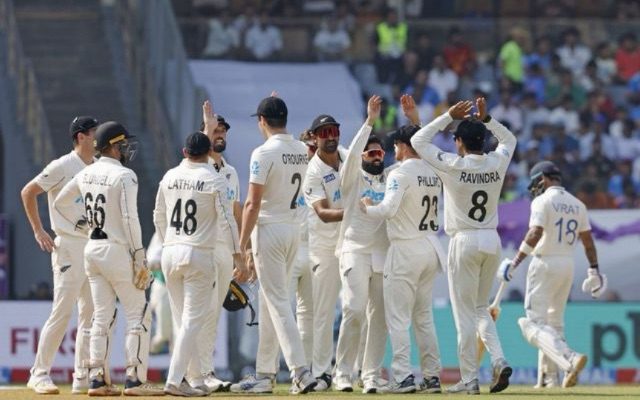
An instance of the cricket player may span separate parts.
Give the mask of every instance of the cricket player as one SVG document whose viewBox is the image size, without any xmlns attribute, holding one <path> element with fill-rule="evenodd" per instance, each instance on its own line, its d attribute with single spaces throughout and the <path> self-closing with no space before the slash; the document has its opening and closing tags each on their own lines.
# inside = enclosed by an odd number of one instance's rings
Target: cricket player
<svg viewBox="0 0 640 400">
<path fill-rule="evenodd" d="M 393 357 L 391 366 L 394 384 L 389 385 L 388 391 L 396 393 L 411 393 L 419 389 L 426 393 L 441 393 L 439 376 L 441 371 L 440 357 L 432 310 L 432 288 L 437 273 L 444 270 L 445 262 L 444 253 L 437 237 L 439 226 L 437 213 L 441 198 L 442 184 L 439 178 L 428 164 L 420 158 L 411 145 L 410 139 L 420 128 L 416 125 L 405 125 L 391 135 L 394 145 L 396 158 L 401 164 L 388 175 L 384 200 L 374 207 L 371 198 L 366 197 L 361 200 L 364 212 L 370 217 L 387 220 L 387 230 L 390 242 L 384 273 L 384 303 L 385 317 L 393 351 Z M 410 363 L 410 337 L 408 328 L 413 324 L 424 380 L 416 385 Z"/>
<path fill-rule="evenodd" d="M 233 273 L 234 238 L 229 226 L 224 219 L 220 219 L 219 234 L 217 238 L 216 250 L 214 254 L 214 261 L 217 277 L 210 312 L 205 315 L 205 322 L 197 341 L 199 350 L 202 374 L 204 378 L 204 383 L 211 392 L 228 391 L 231 386 L 231 382 L 221 380 L 215 375 L 213 358 L 218 326 L 223 302 L 228 292 Z M 240 191 L 238 175 L 236 169 L 225 160 L 222 154 L 226 150 L 227 142 L 226 138 L 231 126 L 223 117 L 214 113 L 211 103 L 208 99 L 203 105 L 203 112 L 204 132 L 209 138 L 212 144 L 209 161 L 220 175 L 225 178 L 227 185 L 225 194 L 237 227 L 241 221 Z"/>
<path fill-rule="evenodd" d="M 335 388 L 340 391 L 353 391 L 352 374 L 359 346 L 363 323 L 368 322 L 362 366 L 363 393 L 376 393 L 378 385 L 378 373 L 382 364 L 386 339 L 386 329 L 384 317 L 383 288 L 383 271 L 388 243 L 385 220 L 371 218 L 360 211 L 359 206 L 361 197 L 371 197 L 376 204 L 383 200 L 385 185 L 384 154 L 380 139 L 370 135 L 375 121 L 379 118 L 382 99 L 374 95 L 369 99 L 367 107 L 367 119 L 352 141 L 342 170 L 340 187 L 344 209 L 344 216 L 340 229 L 336 250 L 336 255 L 340 257 L 340 276 L 343 288 L 342 297 L 342 318 L 336 351 L 336 372 L 334 380 Z"/>
<path fill-rule="evenodd" d="M 529 254 L 533 255 L 527 275 L 525 305 L 526 318 L 520 318 L 518 322 L 525 338 L 530 344 L 538 348 L 547 358 L 543 363 L 541 382 L 543 386 L 551 387 L 559 385 L 558 367 L 565 372 L 562 387 L 571 387 L 576 385 L 579 374 L 586 364 L 587 356 L 570 349 L 564 337 L 564 312 L 573 280 L 574 261 L 573 254 L 576 243 L 580 240 L 584 246 L 585 254 L 590 265 L 582 289 L 596 298 L 605 292 L 607 285 L 607 277 L 599 272 L 597 254 L 585 205 L 561 186 L 562 181 L 561 172 L 556 165 L 549 161 L 542 161 L 533 166 L 530 172 L 530 182 L 529 189 L 533 197 L 528 231 L 513 260 L 505 259 L 501 264 L 498 271 L 498 278 L 507 282 L 511 280 L 514 271 Z"/>
<path fill-rule="evenodd" d="M 84 249 L 84 264 L 91 288 L 94 310 L 90 345 L 89 396 L 120 394 L 120 390 L 112 386 L 105 363 L 109 353 L 108 331 L 115 321 L 116 297 L 120 300 L 126 314 L 127 330 L 125 341 L 126 378 L 124 394 L 138 396 L 163 395 L 163 390 L 147 383 L 150 324 L 151 317 L 144 290 L 149 287 L 151 275 L 146 264 L 137 209 L 137 199 L 138 183 L 136 173 L 122 165 L 131 160 L 135 154 L 135 142 L 128 142 L 132 137 L 123 125 L 110 121 L 99 125 L 95 134 L 95 146 L 102 156 L 99 160 L 81 171 L 64 187 L 54 203 L 56 210 L 70 222 L 77 221 L 81 216 L 78 212 L 78 199 L 84 199 L 85 214 L 90 231 L 90 239 Z"/>
<path fill-rule="evenodd" d="M 304 203 L 301 190 L 308 163 L 306 146 L 286 131 L 288 110 L 284 101 L 273 95 L 262 100 L 257 109 L 258 127 L 267 141 L 253 151 L 251 158 L 249 188 L 243 212 L 240 245 L 247 257 L 252 257 L 260 284 L 259 341 L 255 376 L 250 376 L 231 386 L 231 392 L 268 393 L 273 391 L 279 351 L 281 347 L 286 362 L 293 376 L 291 393 L 305 394 L 316 386 L 316 381 L 311 374 L 290 304 L 289 290 L 290 278 L 298 247 L 300 223 L 297 208 Z M 248 254 L 250 240 L 252 244 L 252 252 Z"/>
<path fill-rule="evenodd" d="M 79 203 L 76 207 L 79 219 L 69 222 L 60 215 L 53 206 L 54 200 L 67 182 L 88 165 L 95 162 L 93 144 L 95 132 L 98 122 L 95 118 L 87 116 L 75 117 L 70 126 L 70 133 L 73 143 L 73 151 L 49 163 L 44 170 L 22 189 L 21 195 L 26 214 L 34 233 L 35 238 L 42 250 L 52 253 L 52 260 L 54 288 L 54 299 L 51 312 L 41 331 L 35 360 L 27 386 L 39 394 L 58 394 L 59 390 L 49 376 L 54 357 L 62 341 L 75 304 L 78 304 L 78 321 L 75 345 L 75 356 L 72 393 L 77 394 L 87 393 L 88 388 L 89 332 L 93 310 L 90 288 L 84 268 L 83 255 L 84 248 L 87 242 L 86 221 L 80 217 L 84 209 Z M 42 192 L 47 192 L 51 228 L 56 234 L 55 242 L 43 228 L 38 209 L 37 198 Z"/>
<path fill-rule="evenodd" d="M 149 305 L 152 314 L 155 318 L 155 332 L 150 341 L 150 355 L 163 353 L 166 349 L 170 351 L 173 346 L 173 320 L 171 312 L 165 278 L 161 269 L 162 247 L 161 237 L 155 232 L 147 247 L 147 264 L 154 278 L 150 288 Z"/>
<path fill-rule="evenodd" d="M 325 391 L 331 387 L 331 377 L 333 350 L 333 330 L 336 306 L 340 291 L 339 260 L 335 253 L 339 229 L 343 214 L 340 186 L 340 175 L 346 154 L 339 149 L 339 124 L 331 115 L 321 114 L 312 121 L 310 130 L 315 137 L 317 145 L 316 154 L 310 159 L 304 182 L 303 190 L 306 204 L 314 210 L 309 215 L 308 227 L 309 231 L 309 256 L 313 273 L 313 329 L 315 333 L 313 337 L 313 374 L 319 382 L 314 391 Z"/>
<path fill-rule="evenodd" d="M 469 118 L 473 103 L 469 101 L 459 102 L 416 133 L 411 140 L 411 144 L 418 154 L 432 166 L 442 181 L 444 191 L 445 231 L 450 237 L 448 257 L 448 271 L 449 289 L 456 328 L 458 333 L 458 353 L 460 365 L 461 381 L 447 390 L 451 393 L 464 392 L 471 394 L 479 394 L 476 330 L 479 334 L 492 358 L 493 378 L 489 388 L 492 393 L 504 390 L 508 385 L 512 370 L 505 360 L 494 322 L 487 308 L 494 275 L 500 262 L 501 242 L 496 229 L 498 222 L 497 205 L 504 177 L 516 145 L 516 137 L 501 124 L 487 115 L 485 98 L 479 98 L 476 102 L 477 112 L 474 118 Z M 455 120 L 461 120 L 453 134 L 458 154 L 446 153 L 431 143 L 437 132 L 442 130 Z M 482 151 L 488 129 L 497 139 L 499 144 L 495 151 L 486 154 Z"/>
<path fill-rule="evenodd" d="M 166 173 L 159 185 L 154 212 L 154 224 L 163 241 L 162 270 L 166 278 L 170 302 L 178 330 L 164 393 L 179 396 L 196 396 L 210 393 L 210 389 L 205 384 L 201 374 L 200 361 L 196 340 L 211 308 L 214 287 L 218 276 L 214 259 L 220 233 L 220 220 L 227 224 L 233 241 L 233 261 L 241 274 L 245 272 L 240 255 L 238 229 L 227 200 L 227 181 L 209 163 L 211 141 L 203 132 L 195 132 L 187 137 L 183 151 L 185 158 L 179 165 Z M 198 382 L 193 388 L 185 379 L 186 374 L 191 382 Z"/>
</svg>

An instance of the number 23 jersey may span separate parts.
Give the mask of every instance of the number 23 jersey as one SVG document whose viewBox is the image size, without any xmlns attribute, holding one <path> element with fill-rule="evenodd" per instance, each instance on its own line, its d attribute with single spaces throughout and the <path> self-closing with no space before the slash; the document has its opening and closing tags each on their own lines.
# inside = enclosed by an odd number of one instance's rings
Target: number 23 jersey
<svg viewBox="0 0 640 400">
<path fill-rule="evenodd" d="M 579 241 L 579 233 L 591 230 L 585 205 L 561 186 L 553 186 L 546 189 L 544 193 L 533 200 L 531 206 L 531 213 L 529 227 L 538 226 L 543 227 L 543 235 L 534 249 L 533 254 L 543 256 L 572 256 L 575 244 Z"/>
</svg>

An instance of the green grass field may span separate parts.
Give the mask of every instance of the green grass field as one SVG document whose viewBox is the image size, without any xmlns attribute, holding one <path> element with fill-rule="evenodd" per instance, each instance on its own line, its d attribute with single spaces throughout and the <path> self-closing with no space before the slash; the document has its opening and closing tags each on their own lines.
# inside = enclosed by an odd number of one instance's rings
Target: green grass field
<svg viewBox="0 0 640 400">
<path fill-rule="evenodd" d="M 640 398 L 640 386 L 636 385 L 598 386 L 579 386 L 565 390 L 561 389 L 535 390 L 530 386 L 515 385 L 510 387 L 503 393 L 491 395 L 501 399 L 563 399 L 581 399 L 579 400 L 610 398 L 623 399 Z M 370 399 L 374 398 L 395 399 L 408 399 L 427 396 L 432 397 L 441 397 L 449 399 L 460 398 L 470 398 L 466 395 L 449 395 L 445 394 L 439 395 L 435 394 L 429 395 L 418 394 L 400 395 L 365 395 L 358 392 L 351 393 L 330 392 L 312 393 L 306 396 L 311 399 L 331 399 L 335 398 L 352 399 Z M 58 400 L 76 400 L 88 397 L 86 396 L 70 395 L 70 385 L 60 386 L 61 394 L 57 396 L 46 396 L 38 395 L 22 386 L 12 386 L 0 391 L 0 400 L 42 399 L 47 398 Z M 278 384 L 274 395 L 261 395 L 243 396 L 227 393 L 213 394 L 209 397 L 240 399 L 256 398 L 281 399 L 292 397 L 288 394 L 288 385 Z M 481 386 L 482 395 L 488 395 L 488 386 Z"/>
</svg>

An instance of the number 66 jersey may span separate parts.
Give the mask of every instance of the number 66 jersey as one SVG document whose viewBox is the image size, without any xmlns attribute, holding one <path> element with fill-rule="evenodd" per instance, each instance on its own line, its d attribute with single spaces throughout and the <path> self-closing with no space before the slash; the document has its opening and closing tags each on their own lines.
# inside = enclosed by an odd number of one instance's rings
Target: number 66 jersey
<svg viewBox="0 0 640 400">
<path fill-rule="evenodd" d="M 482 229 L 496 229 L 498 224 L 497 206 L 506 171 L 516 146 L 516 138 L 508 129 L 494 119 L 485 124 L 487 128 L 498 140 L 499 144 L 495 151 L 480 155 L 468 154 L 463 157 L 442 151 L 431 142 L 436 133 L 443 129 L 453 121 L 449 114 L 445 113 L 417 132 L 412 139 L 412 145 L 419 155 L 433 167 L 443 182 L 445 201 L 444 231 L 451 237 L 460 231 Z"/>
</svg>

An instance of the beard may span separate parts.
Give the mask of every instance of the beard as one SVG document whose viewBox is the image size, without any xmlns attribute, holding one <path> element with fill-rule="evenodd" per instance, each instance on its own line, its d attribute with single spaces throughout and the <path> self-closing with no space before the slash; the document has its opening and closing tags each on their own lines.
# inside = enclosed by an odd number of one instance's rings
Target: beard
<svg viewBox="0 0 640 400">
<path fill-rule="evenodd" d="M 383 173 L 384 169 L 384 161 L 375 161 L 371 162 L 363 161 L 362 162 L 361 168 L 366 172 L 372 175 L 379 175 Z"/>
<path fill-rule="evenodd" d="M 336 141 L 329 141 L 325 142 L 322 148 L 323 152 L 328 153 L 334 153 L 337 151 L 338 147 L 338 142 Z"/>
<path fill-rule="evenodd" d="M 215 140 L 212 147 L 214 152 L 219 153 L 221 153 L 225 151 L 226 147 L 226 141 L 224 140 Z"/>
</svg>

